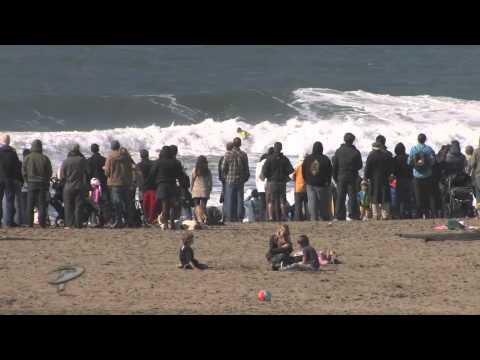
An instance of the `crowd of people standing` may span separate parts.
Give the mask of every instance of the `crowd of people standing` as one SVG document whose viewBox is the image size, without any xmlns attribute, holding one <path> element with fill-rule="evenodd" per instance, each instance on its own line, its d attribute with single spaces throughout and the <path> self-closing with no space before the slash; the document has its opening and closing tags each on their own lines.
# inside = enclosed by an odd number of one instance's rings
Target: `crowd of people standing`
<svg viewBox="0 0 480 360">
<path fill-rule="evenodd" d="M 394 155 L 388 150 L 385 136 L 378 135 L 364 164 L 361 154 L 354 144 L 355 135 L 346 133 L 342 144 L 331 158 L 324 154 L 322 142 L 314 142 L 311 154 L 302 154 L 294 166 L 282 152 L 282 144 L 277 142 L 257 161 L 255 172 L 255 187 L 245 201 L 245 187 L 251 176 L 248 156 L 242 149 L 242 140 L 239 136 L 226 145 L 226 151 L 218 163 L 218 174 L 222 187 L 221 201 L 223 222 L 264 221 L 308 220 L 313 221 L 407 218 L 431 218 L 445 216 L 445 195 L 453 181 L 463 178 L 480 196 L 480 148 L 466 147 L 466 156 L 462 154 L 459 142 L 455 140 L 440 149 L 437 155 L 427 143 L 427 137 L 421 133 L 409 153 L 402 143 L 395 144 Z M 53 174 L 51 161 L 43 152 L 43 143 L 39 140 L 32 141 L 31 148 L 23 151 L 22 162 L 10 144 L 10 135 L 0 135 L 0 198 L 6 202 L 6 214 L 0 209 L 0 217 L 7 227 L 32 226 L 37 222 L 41 228 L 49 226 L 48 205 L 57 211 L 55 225 L 70 228 L 87 226 L 118 228 L 148 226 L 158 222 L 165 229 L 174 229 L 179 218 L 194 219 L 199 223 L 209 223 L 208 202 L 212 191 L 213 181 L 207 158 L 199 155 L 190 177 L 178 157 L 178 148 L 174 145 L 162 147 L 157 159 L 152 160 L 147 150 L 140 150 L 140 162 L 135 163 L 130 153 L 116 140 L 111 142 L 110 154 L 106 158 L 101 155 L 98 144 L 92 144 L 89 159 L 83 155 L 78 144 L 73 145 L 57 174 Z M 294 205 L 287 202 L 287 184 L 294 180 Z"/>
</svg>

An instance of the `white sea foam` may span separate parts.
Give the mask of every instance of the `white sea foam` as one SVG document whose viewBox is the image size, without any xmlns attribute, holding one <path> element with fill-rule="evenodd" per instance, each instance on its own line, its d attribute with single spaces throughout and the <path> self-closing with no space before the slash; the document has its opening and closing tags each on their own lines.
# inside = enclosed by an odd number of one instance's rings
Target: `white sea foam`
<svg viewBox="0 0 480 360">
<path fill-rule="evenodd" d="M 19 150 L 28 146 L 36 138 L 43 141 L 46 153 L 58 164 L 65 156 L 70 145 L 77 141 L 86 152 L 91 143 L 98 143 L 104 152 L 108 152 L 110 140 L 117 139 L 124 146 L 134 153 L 145 147 L 153 152 L 168 144 L 177 144 L 181 155 L 222 155 L 226 143 L 236 135 L 236 129 L 241 126 L 254 136 L 244 143 L 244 149 L 249 153 L 255 155 L 251 162 L 253 167 L 258 156 L 276 141 L 281 141 L 284 146 L 284 153 L 294 158 L 299 153 L 310 150 L 314 141 L 322 141 L 326 153 L 331 155 L 341 143 L 345 132 L 353 132 L 357 138 L 357 146 L 364 156 L 369 152 L 376 135 L 383 134 L 387 139 L 387 144 L 392 151 L 396 143 L 403 142 L 408 149 L 416 143 L 416 138 L 419 132 L 427 133 L 428 141 L 437 151 L 441 145 L 456 139 L 464 146 L 469 144 L 477 146 L 480 133 L 480 101 L 464 100 L 444 97 L 420 96 L 394 96 L 374 94 L 363 91 L 354 91 L 344 92 L 328 89 L 311 88 L 296 90 L 293 94 L 293 100 L 289 105 L 297 110 L 299 115 L 281 124 L 273 123 L 269 119 L 254 125 L 235 119 L 220 121 L 208 119 L 196 124 L 161 127 L 153 125 L 145 128 L 125 128 L 100 131 L 78 132 L 25 132 L 12 134 L 13 145 Z"/>
</svg>

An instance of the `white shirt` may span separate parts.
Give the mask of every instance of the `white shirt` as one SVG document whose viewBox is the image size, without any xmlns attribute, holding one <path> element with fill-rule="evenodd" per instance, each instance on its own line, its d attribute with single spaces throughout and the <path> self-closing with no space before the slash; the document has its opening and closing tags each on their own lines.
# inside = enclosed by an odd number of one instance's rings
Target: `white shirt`
<svg viewBox="0 0 480 360">
<path fill-rule="evenodd" d="M 266 180 L 264 181 L 261 180 L 260 177 L 263 167 L 266 161 L 266 159 L 265 159 L 260 162 L 257 163 L 256 168 L 256 178 L 255 176 L 256 182 L 256 187 L 258 192 L 261 193 L 265 193 L 265 188 Z"/>
</svg>

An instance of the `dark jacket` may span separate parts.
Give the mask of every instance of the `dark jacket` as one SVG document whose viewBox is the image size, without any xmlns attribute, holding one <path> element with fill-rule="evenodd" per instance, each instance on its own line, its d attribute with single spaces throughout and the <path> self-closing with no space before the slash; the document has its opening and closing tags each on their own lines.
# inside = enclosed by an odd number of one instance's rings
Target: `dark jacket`
<svg viewBox="0 0 480 360">
<path fill-rule="evenodd" d="M 50 160 L 47 156 L 43 155 L 43 149 L 41 141 L 33 141 L 31 148 L 31 152 L 24 160 L 22 167 L 22 173 L 24 181 L 28 183 L 30 188 L 32 188 L 36 186 L 49 189 L 50 180 L 52 176 L 52 166 Z"/>
<path fill-rule="evenodd" d="M 225 177 L 223 172 L 223 168 L 224 156 L 223 156 L 219 159 L 218 166 L 218 178 L 221 183 L 223 183 L 225 181 Z"/>
<path fill-rule="evenodd" d="M 174 185 L 176 184 L 176 181 L 182 179 L 184 174 L 181 162 L 175 159 L 160 159 L 156 161 L 152 167 L 150 172 L 148 181 L 153 183 L 157 186 L 162 183 L 166 183 Z"/>
<path fill-rule="evenodd" d="M 358 172 L 363 166 L 361 155 L 354 145 L 342 144 L 338 150 L 335 153 L 332 166 L 333 170 L 333 177 L 335 181 L 342 180 L 355 181 L 358 176 Z"/>
<path fill-rule="evenodd" d="M 295 171 L 291 164 L 290 160 L 281 153 L 275 153 L 268 158 L 263 167 L 262 172 L 265 178 L 270 182 L 274 182 L 285 183 L 290 181 L 290 175 Z"/>
<path fill-rule="evenodd" d="M 395 153 L 393 174 L 397 179 L 413 179 L 413 168 L 408 162 L 408 157 L 405 147 L 398 143 L 395 149 Z"/>
<path fill-rule="evenodd" d="M 137 182 L 139 188 L 141 192 L 151 191 L 156 189 L 155 183 L 151 181 L 149 176 L 152 168 L 154 164 L 154 162 L 148 159 L 144 159 L 136 165 L 137 173 L 139 176 Z"/>
<path fill-rule="evenodd" d="M 12 147 L 5 145 L 0 146 L 0 181 L 7 181 L 16 180 L 22 182 L 23 180 L 21 172 L 21 163 L 16 152 Z"/>
<path fill-rule="evenodd" d="M 464 173 L 467 165 L 467 161 L 465 156 L 461 152 L 460 147 L 458 142 L 452 141 L 450 147 L 446 156 L 444 171 L 444 175 L 447 176 Z"/>
<path fill-rule="evenodd" d="M 367 159 L 364 176 L 371 182 L 369 187 L 371 203 L 378 204 L 389 202 L 391 197 L 390 192 L 389 176 L 393 173 L 393 158 L 384 150 L 373 150 L 369 155 Z"/>
<path fill-rule="evenodd" d="M 290 255 L 293 250 L 293 248 L 291 244 L 289 244 L 285 247 L 280 247 L 278 243 L 278 238 L 276 235 L 272 235 L 269 242 L 269 249 L 266 255 L 267 260 L 270 260 L 274 255 L 281 254 Z"/>
<path fill-rule="evenodd" d="M 63 163 L 61 167 L 60 174 L 60 179 L 64 181 L 65 185 L 65 189 L 70 190 L 79 190 L 86 191 L 89 189 L 88 184 L 88 162 L 81 153 L 77 152 L 70 152 L 67 158 Z"/>
<path fill-rule="evenodd" d="M 89 176 L 88 181 L 89 181 L 93 178 L 95 178 L 99 180 L 104 188 L 107 184 L 107 178 L 105 174 L 105 170 L 103 169 L 106 163 L 106 158 L 99 154 L 100 153 L 94 153 L 88 160 L 88 172 Z"/>
<path fill-rule="evenodd" d="M 331 182 L 332 174 L 332 165 L 330 160 L 327 156 L 323 155 L 323 146 L 319 143 L 315 143 L 313 149 L 312 154 L 306 157 L 303 163 L 302 171 L 304 180 L 307 185 L 316 186 L 330 186 Z M 313 175 L 311 171 L 312 166 L 316 160 L 318 163 L 318 175 Z"/>
<path fill-rule="evenodd" d="M 119 150 L 120 151 L 113 151 L 107 159 L 105 166 L 105 174 L 107 177 L 107 182 L 108 186 L 119 187 L 131 186 L 133 182 L 133 170 L 132 172 L 133 161 L 128 154 L 123 153 Z"/>
</svg>

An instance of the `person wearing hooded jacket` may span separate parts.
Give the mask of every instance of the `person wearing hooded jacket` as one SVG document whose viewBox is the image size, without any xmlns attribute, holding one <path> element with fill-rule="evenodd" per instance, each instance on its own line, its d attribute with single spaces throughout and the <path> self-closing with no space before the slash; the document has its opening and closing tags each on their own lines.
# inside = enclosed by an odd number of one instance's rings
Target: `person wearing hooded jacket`
<svg viewBox="0 0 480 360">
<path fill-rule="evenodd" d="M 36 204 L 39 212 L 39 225 L 44 229 L 47 225 L 47 209 L 48 205 L 47 198 L 47 193 L 49 189 L 50 180 L 53 174 L 51 162 L 49 158 L 43 154 L 43 143 L 39 140 L 33 140 L 31 147 L 31 152 L 24 160 L 22 167 L 22 173 L 24 180 L 27 184 L 28 191 L 27 196 L 27 212 L 28 226 L 33 228 L 34 218 L 34 208 Z"/>
<path fill-rule="evenodd" d="M 397 196 L 397 213 L 401 219 L 410 217 L 410 204 L 412 189 L 413 168 L 408 163 L 408 156 L 406 153 L 406 149 L 403 143 L 398 143 L 395 147 L 394 151 L 396 155 L 394 159 L 394 169 L 393 173 L 397 182 L 396 192 Z"/>
<path fill-rule="evenodd" d="M 85 200 L 89 186 L 88 177 L 88 162 L 80 151 L 80 147 L 79 144 L 75 144 L 69 153 L 67 158 L 63 163 L 60 169 L 60 180 L 64 182 L 63 198 L 64 202 L 65 220 L 65 228 L 83 228 L 82 213 L 82 207 L 85 202 Z"/>
<path fill-rule="evenodd" d="M 444 176 L 448 177 L 454 175 L 461 174 L 465 173 L 465 169 L 467 168 L 468 164 L 466 157 L 461 152 L 460 143 L 456 140 L 452 140 L 449 149 L 446 155 L 444 172 Z"/>
<path fill-rule="evenodd" d="M 387 153 L 382 143 L 376 142 L 372 144 L 372 151 L 367 157 L 364 176 L 369 182 L 369 192 L 373 218 L 375 220 L 388 220 L 390 215 L 390 209 L 391 197 L 390 184 L 389 180 L 394 170 L 393 165 L 393 159 L 389 153 Z"/>
<path fill-rule="evenodd" d="M 289 159 L 282 154 L 282 145 L 279 141 L 274 144 L 274 153 L 268 158 L 263 167 L 262 172 L 264 178 L 267 179 L 267 186 L 269 189 L 270 195 L 267 201 L 267 206 L 269 210 L 270 221 L 286 221 L 288 217 L 288 207 L 286 197 L 286 184 L 290 179 L 290 174 L 295 172 Z"/>
<path fill-rule="evenodd" d="M 6 134 L 1 134 L 0 137 L 0 228 L 3 220 L 3 206 L 2 206 L 4 195 L 6 199 L 6 219 L 4 223 L 7 227 L 15 227 L 19 225 L 14 222 L 15 212 L 15 200 L 16 188 L 18 188 L 17 184 L 23 182 L 21 174 L 21 164 L 15 149 L 10 146 L 10 136 Z"/>
<path fill-rule="evenodd" d="M 360 153 L 353 144 L 355 140 L 355 136 L 348 132 L 344 137 L 344 142 L 336 152 L 333 158 L 332 171 L 333 169 L 333 178 L 337 186 L 337 195 L 335 213 L 336 220 L 346 220 L 346 205 L 345 207 L 347 193 L 349 198 L 349 210 L 350 218 L 357 220 L 359 220 L 359 208 L 357 199 L 358 177 L 359 179 L 358 171 L 362 169 L 363 163 Z"/>
<path fill-rule="evenodd" d="M 115 140 L 111 144 L 112 151 L 106 160 L 105 169 L 105 174 L 107 177 L 107 184 L 110 190 L 114 211 L 114 224 L 112 224 L 112 228 L 121 228 L 127 225 L 133 225 L 133 214 L 131 214 L 132 207 L 130 205 L 129 195 L 133 180 L 133 173 L 132 169 L 133 165 L 133 161 L 127 152 L 121 151 L 120 144 L 119 142 Z"/>
<path fill-rule="evenodd" d="M 329 209 L 331 202 L 331 191 L 332 165 L 330 159 L 323 154 L 323 146 L 321 142 L 315 142 L 312 149 L 312 153 L 306 157 L 303 163 L 303 178 L 305 179 L 308 202 L 310 221 L 317 221 L 320 217 L 326 221 L 330 220 L 331 215 Z"/>
</svg>

